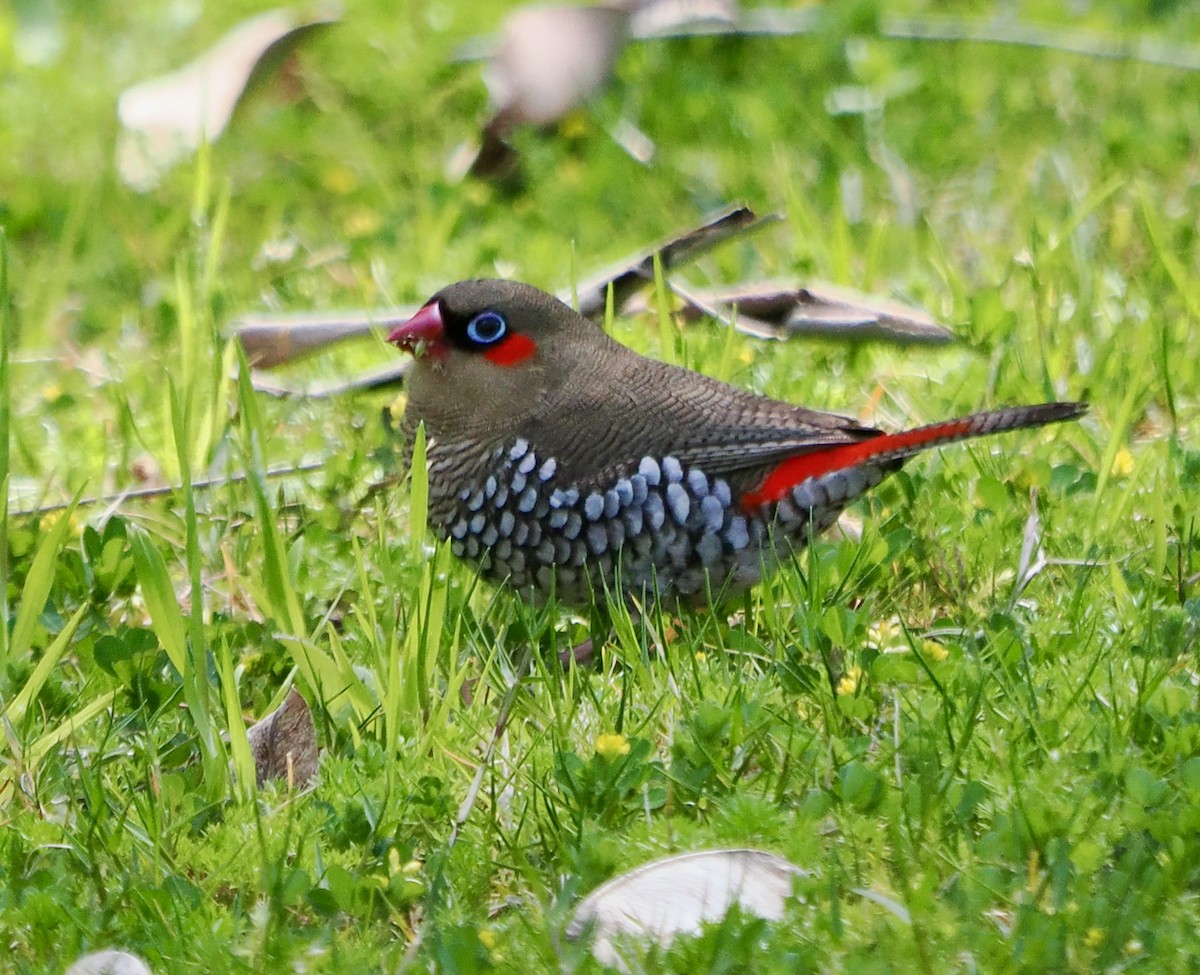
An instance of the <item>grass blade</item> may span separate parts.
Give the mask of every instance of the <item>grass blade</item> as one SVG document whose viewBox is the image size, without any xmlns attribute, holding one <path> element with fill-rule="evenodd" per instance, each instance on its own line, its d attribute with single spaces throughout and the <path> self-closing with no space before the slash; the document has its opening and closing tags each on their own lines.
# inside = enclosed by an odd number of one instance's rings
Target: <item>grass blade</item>
<svg viewBox="0 0 1200 975">
<path fill-rule="evenodd" d="M 84 602 L 47 648 L 19 693 L 12 699 L 4 712 L 4 718 L 15 726 L 21 722 L 29 707 L 36 699 L 53 670 L 62 658 L 90 605 Z"/>
<path fill-rule="evenodd" d="M 268 496 L 264 477 L 265 467 L 262 449 L 263 424 L 250 381 L 250 370 L 243 351 L 238 346 L 238 402 L 244 433 L 245 464 L 263 546 L 263 592 L 267 601 L 267 607 L 279 625 L 292 635 L 305 637 L 307 629 L 300 603 L 291 575 L 284 542 L 278 528 L 275 513 Z"/>
<path fill-rule="evenodd" d="M 341 700 L 348 698 L 352 712 L 360 721 L 373 710 L 374 706 L 370 693 L 354 673 L 352 669 L 348 672 L 309 639 L 279 634 L 278 639 L 288 649 L 299 672 L 315 691 L 322 706 L 335 716 L 339 713 Z"/>
<path fill-rule="evenodd" d="M 224 794 L 228 773 L 223 747 L 210 716 L 210 684 L 208 680 L 207 636 L 205 632 L 201 556 L 199 546 L 199 530 L 191 481 L 190 446 L 192 442 L 190 417 L 191 411 L 186 401 L 181 401 L 173 381 L 168 381 L 170 408 L 177 460 L 182 478 L 185 507 L 186 539 L 186 558 L 191 594 L 191 610 L 188 626 L 188 639 L 185 644 L 185 667 L 182 672 L 184 697 L 187 703 L 199 738 L 209 794 L 214 797 Z"/>
<path fill-rule="evenodd" d="M 175 669 L 182 675 L 187 668 L 186 628 L 165 561 L 147 533 L 137 525 L 129 525 L 128 532 L 138 581 L 156 634 Z"/>
<path fill-rule="evenodd" d="M 56 746 L 69 739 L 81 728 L 101 713 L 108 709 L 118 694 L 118 690 L 111 690 L 100 695 L 63 721 L 58 727 L 39 738 L 27 751 L 25 756 L 26 768 L 32 770 Z"/>
<path fill-rule="evenodd" d="M 215 656 L 226 713 L 230 752 L 235 775 L 235 793 L 241 801 L 249 801 L 253 798 L 257 781 L 257 775 L 242 715 L 237 681 L 227 640 L 222 640 Z"/>
<path fill-rule="evenodd" d="M 8 647 L 10 657 L 0 660 L 0 668 L 13 661 L 21 660 L 29 652 L 38 619 L 45 608 L 54 580 L 58 557 L 71 523 L 71 519 L 80 496 L 78 493 L 66 510 L 60 515 L 42 541 L 31 564 L 23 589 Z"/>
<path fill-rule="evenodd" d="M 11 327 L 9 311 L 8 262 L 6 229 L 0 225 L 0 493 L 0 576 L 0 620 L 9 620 L 8 587 L 8 506 L 11 406 L 9 374 Z M 9 656 L 9 634 L 7 625 L 0 627 L 0 669 Z"/>
</svg>

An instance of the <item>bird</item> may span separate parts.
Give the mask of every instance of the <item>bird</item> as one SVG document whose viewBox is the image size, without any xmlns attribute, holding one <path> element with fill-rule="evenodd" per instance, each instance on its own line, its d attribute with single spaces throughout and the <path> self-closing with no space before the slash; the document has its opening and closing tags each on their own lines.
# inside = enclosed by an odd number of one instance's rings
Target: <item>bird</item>
<svg viewBox="0 0 1200 975">
<path fill-rule="evenodd" d="M 567 606 L 597 606 L 609 595 L 636 607 L 658 602 L 703 606 L 744 591 L 834 523 L 841 511 L 922 450 L 977 436 L 1077 419 L 1087 408 L 1077 401 L 999 408 L 888 434 L 843 416 L 803 408 L 750 392 L 700 373 L 640 355 L 549 294 L 517 281 L 476 278 L 445 286 L 387 338 L 414 356 L 401 430 L 410 446 L 419 424 L 425 424 L 430 525 L 457 556 L 475 565 L 481 577 L 541 604 L 552 598 Z"/>
</svg>

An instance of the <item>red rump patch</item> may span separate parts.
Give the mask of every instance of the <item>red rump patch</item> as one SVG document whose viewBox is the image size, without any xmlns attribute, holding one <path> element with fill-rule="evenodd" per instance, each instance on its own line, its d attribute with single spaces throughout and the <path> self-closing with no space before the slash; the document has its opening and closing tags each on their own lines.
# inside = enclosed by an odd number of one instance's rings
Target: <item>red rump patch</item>
<svg viewBox="0 0 1200 975">
<path fill-rule="evenodd" d="M 898 453 L 901 457 L 907 452 L 970 434 L 973 418 L 964 418 L 909 431 L 882 435 L 858 442 L 814 451 L 786 459 L 771 470 L 758 488 L 744 493 L 740 502 L 745 510 L 781 501 L 795 487 L 807 480 L 834 472 L 851 468 L 887 454 Z"/>
<path fill-rule="evenodd" d="M 519 333 L 512 333 L 493 348 L 484 353 L 484 357 L 495 364 L 507 367 L 515 366 L 527 360 L 536 350 L 537 346 L 535 342 L 526 335 Z"/>
</svg>

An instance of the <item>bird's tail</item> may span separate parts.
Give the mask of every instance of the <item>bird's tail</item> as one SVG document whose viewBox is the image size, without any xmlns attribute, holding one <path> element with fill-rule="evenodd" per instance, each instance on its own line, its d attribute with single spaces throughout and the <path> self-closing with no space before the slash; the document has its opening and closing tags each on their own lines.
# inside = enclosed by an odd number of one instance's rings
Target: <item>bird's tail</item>
<svg viewBox="0 0 1200 975">
<path fill-rule="evenodd" d="M 881 435 L 846 445 L 817 449 L 785 460 L 772 470 L 762 485 L 745 500 L 751 504 L 760 504 L 781 499 L 794 487 L 809 479 L 864 465 L 888 466 L 926 449 L 973 437 L 1076 419 L 1086 412 L 1087 405 L 1076 401 L 1001 408 L 937 423 L 902 432 Z"/>
</svg>

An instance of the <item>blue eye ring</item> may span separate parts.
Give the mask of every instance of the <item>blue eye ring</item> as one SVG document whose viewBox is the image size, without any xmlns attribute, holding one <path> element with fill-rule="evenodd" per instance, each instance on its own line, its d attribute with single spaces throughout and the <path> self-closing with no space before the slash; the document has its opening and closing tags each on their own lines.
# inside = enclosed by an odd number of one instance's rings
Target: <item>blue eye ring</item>
<svg viewBox="0 0 1200 975">
<path fill-rule="evenodd" d="M 487 310 L 476 315 L 467 323 L 465 331 L 466 337 L 473 343 L 479 346 L 488 346 L 493 345 L 503 339 L 508 333 L 508 325 L 503 316 L 493 310 Z"/>
</svg>

